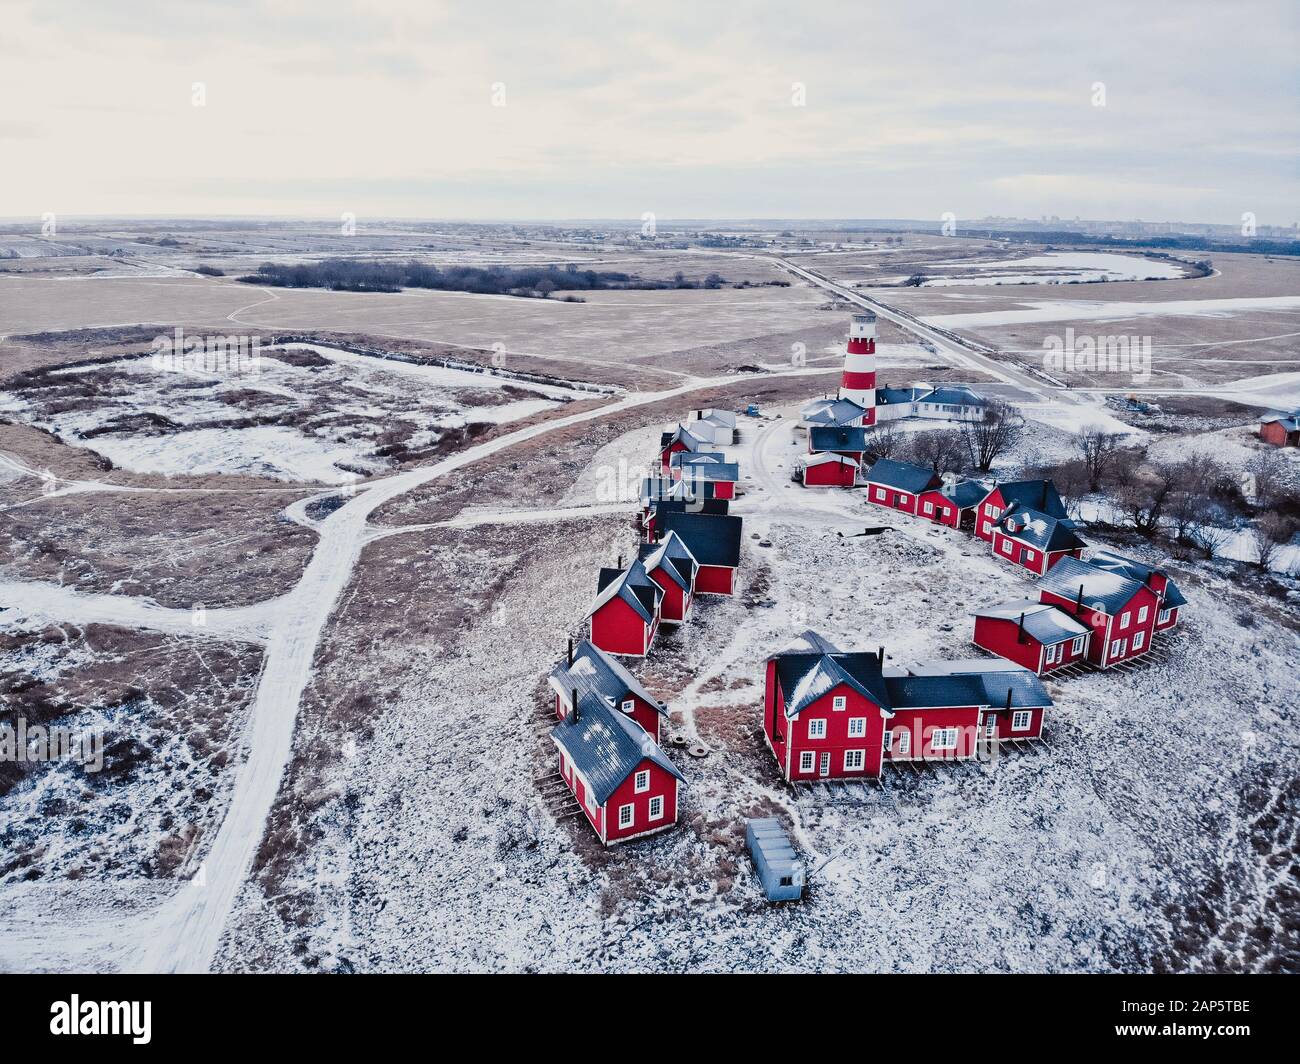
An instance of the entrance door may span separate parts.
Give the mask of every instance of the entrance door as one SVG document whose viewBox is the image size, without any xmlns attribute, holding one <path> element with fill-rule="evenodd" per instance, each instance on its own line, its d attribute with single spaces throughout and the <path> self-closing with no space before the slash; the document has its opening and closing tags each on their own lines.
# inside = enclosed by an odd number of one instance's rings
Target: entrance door
<svg viewBox="0 0 1300 1064">
<path fill-rule="evenodd" d="M 820 754 L 819 776 L 824 777 L 830 776 L 831 758 L 831 754 L 828 750 Z"/>
</svg>

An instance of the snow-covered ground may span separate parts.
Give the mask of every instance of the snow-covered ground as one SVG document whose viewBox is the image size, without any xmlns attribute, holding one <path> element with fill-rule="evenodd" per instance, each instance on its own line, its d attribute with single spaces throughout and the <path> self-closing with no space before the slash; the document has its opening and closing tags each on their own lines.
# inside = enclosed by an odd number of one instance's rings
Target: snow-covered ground
<svg viewBox="0 0 1300 1064">
<path fill-rule="evenodd" d="M 1061 284 L 1077 282 L 1158 280 L 1180 278 L 1185 272 L 1173 262 L 1123 254 L 1079 252 L 1052 252 L 1046 254 L 992 261 L 930 263 L 923 269 L 927 276 L 924 287 L 1036 284 Z M 939 276 L 933 275 L 936 269 L 941 271 Z"/>
<path fill-rule="evenodd" d="M 1123 301 L 1063 300 L 1056 301 L 1024 300 L 1019 305 L 1024 308 L 956 314 L 924 314 L 924 321 L 949 329 L 974 328 L 1057 321 L 1118 321 L 1149 316 L 1175 316 L 1190 315 L 1235 316 L 1247 311 L 1292 310 L 1300 306 L 1300 295 L 1141 302 Z"/>
</svg>

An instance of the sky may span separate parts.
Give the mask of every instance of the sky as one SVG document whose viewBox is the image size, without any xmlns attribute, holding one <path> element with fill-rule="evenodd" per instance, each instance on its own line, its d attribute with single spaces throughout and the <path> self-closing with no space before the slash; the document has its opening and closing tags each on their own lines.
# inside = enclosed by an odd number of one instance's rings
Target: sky
<svg viewBox="0 0 1300 1064">
<path fill-rule="evenodd" d="M 840 0 L 836 2 L 457 2 L 426 0 L 112 0 L 0 0 L 0 217 L 132 215 L 573 219 L 708 218 L 980 218 L 990 215 L 1239 223 L 1248 211 L 1262 225 L 1300 222 L 1300 3 L 1283 2 L 956 2 Z"/>
</svg>

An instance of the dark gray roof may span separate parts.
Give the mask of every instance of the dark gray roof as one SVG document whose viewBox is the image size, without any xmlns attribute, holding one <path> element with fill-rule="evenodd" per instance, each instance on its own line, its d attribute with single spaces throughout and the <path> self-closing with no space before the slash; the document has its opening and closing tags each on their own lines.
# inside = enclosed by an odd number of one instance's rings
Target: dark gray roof
<svg viewBox="0 0 1300 1064">
<path fill-rule="evenodd" d="M 951 502 L 959 509 L 968 509 L 976 506 L 988 493 L 990 485 L 983 481 L 962 479 L 950 484 L 945 484 L 934 490 L 939 492 L 942 496 Z"/>
<path fill-rule="evenodd" d="M 637 559 L 625 569 L 601 568 L 598 578 L 598 594 L 596 602 L 591 611 L 593 613 L 614 597 L 620 598 L 633 608 L 647 624 L 651 623 L 664 594 L 663 589 L 650 577 L 641 561 Z"/>
<path fill-rule="evenodd" d="M 904 492 L 918 493 L 939 483 L 939 477 L 930 468 L 885 458 L 881 458 L 874 463 L 863 479 L 869 483 L 885 485 Z"/>
<path fill-rule="evenodd" d="M 738 463 L 709 463 L 684 465 L 682 469 L 682 479 L 687 481 L 694 480 L 713 482 L 737 482 L 739 478 L 739 472 Z"/>
<path fill-rule="evenodd" d="M 649 734 L 632 719 L 599 699 L 584 699 L 580 697 L 578 718 L 576 723 L 571 713 L 553 728 L 550 734 L 589 785 L 599 804 L 604 805 L 621 784 L 648 759 L 684 783 L 684 777 Z"/>
<path fill-rule="evenodd" d="M 1046 514 L 1031 508 L 1017 504 L 998 518 L 998 527 L 1002 533 L 1045 552 L 1080 549 L 1088 545 L 1074 530 L 1073 522 Z"/>
<path fill-rule="evenodd" d="M 1163 600 L 1162 605 L 1168 607 L 1185 606 L 1186 600 L 1173 580 L 1168 578 L 1159 567 L 1119 554 L 1106 548 L 1096 548 L 1090 554 L 1088 562 L 1096 567 L 1121 574 L 1152 587 L 1152 576 L 1158 573 L 1166 576 L 1166 587 L 1161 595 Z"/>
<path fill-rule="evenodd" d="M 653 571 L 656 566 L 662 565 L 669 576 L 682 590 L 689 590 L 698 569 L 698 563 L 684 543 L 676 533 L 670 531 L 660 542 L 643 544 L 639 550 L 639 556 L 648 571 Z"/>
<path fill-rule="evenodd" d="M 672 531 L 677 533 L 700 564 L 735 568 L 739 566 L 740 548 L 743 524 L 742 518 L 734 516 L 691 512 L 664 512 L 660 509 L 664 532 Z"/>
<path fill-rule="evenodd" d="M 1091 630 L 1057 606 L 1028 600 L 1020 600 L 987 607 L 974 612 L 974 616 L 1002 619 L 1017 623 L 1023 613 L 1025 631 L 1032 638 L 1043 644 L 1056 644 L 1087 633 Z"/>
<path fill-rule="evenodd" d="M 1163 594 L 1162 607 L 1176 607 L 1186 605 L 1187 601 L 1179 589 L 1174 581 L 1170 579 Z"/>
<path fill-rule="evenodd" d="M 671 466 L 685 466 L 697 464 L 726 463 L 725 453 L 713 451 L 707 452 L 703 451 L 697 452 L 681 451 L 671 455 L 669 461 Z"/>
<path fill-rule="evenodd" d="M 577 691 L 580 706 L 591 700 L 600 700 L 612 708 L 621 710 L 622 703 L 628 695 L 634 695 L 651 705 L 663 716 L 667 716 L 667 709 L 664 703 L 650 694 L 624 666 L 592 644 L 589 640 L 583 639 L 575 649 L 573 663 L 560 662 L 550 672 L 550 684 L 563 698 L 567 706 L 572 704 L 573 691 Z"/>
<path fill-rule="evenodd" d="M 651 502 L 651 508 L 656 518 L 671 513 L 696 512 L 713 515 L 728 515 L 730 500 L 709 498 L 689 500 L 681 496 L 675 498 Z M 687 485 L 685 494 L 690 494 L 691 486 Z"/>
<path fill-rule="evenodd" d="M 910 387 L 902 388 L 881 387 L 876 389 L 876 406 L 896 405 L 914 402 L 930 390 L 926 388 Z"/>
<path fill-rule="evenodd" d="M 1028 670 L 1018 671 L 1001 671 L 980 673 L 979 678 L 985 694 L 985 703 L 992 708 L 1015 709 L 1053 707 L 1053 702 L 1040 678 Z M 1008 708 L 1008 695 L 1010 695 L 1010 704 Z"/>
<path fill-rule="evenodd" d="M 861 427 L 831 426 L 816 426 L 809 429 L 810 447 L 812 451 L 844 451 L 863 452 L 866 447 L 866 430 Z"/>
<path fill-rule="evenodd" d="M 1021 505 L 1058 518 L 1067 518 L 1068 514 L 1057 490 L 1051 480 L 1034 480 L 1010 481 L 1003 483 L 997 483 L 989 490 L 999 489 L 1007 509 L 1014 505 Z"/>
<path fill-rule="evenodd" d="M 841 398 L 832 400 L 821 400 L 811 404 L 802 411 L 803 419 L 812 425 L 846 425 L 855 420 L 862 418 L 865 413 L 865 408 L 851 400 Z"/>
<path fill-rule="evenodd" d="M 1282 424 L 1286 431 L 1290 432 L 1300 430 L 1300 410 L 1290 413 L 1274 413 L 1261 418 L 1261 424 L 1277 422 Z"/>
<path fill-rule="evenodd" d="M 978 393 L 968 388 L 959 386 L 945 386 L 941 385 L 928 394 L 923 396 L 920 401 L 933 404 L 967 406 L 987 406 L 988 400 Z"/>
<path fill-rule="evenodd" d="M 776 655 L 776 670 L 785 698 L 785 715 L 790 718 L 837 686 L 845 684 L 873 702 L 887 709 L 889 705 L 880 663 L 875 654 L 867 652 L 839 653 L 793 651 Z"/>
<path fill-rule="evenodd" d="M 886 677 L 885 682 L 891 709 L 979 706 L 988 703 L 979 676 L 963 675 Z"/>
<path fill-rule="evenodd" d="M 1125 605 L 1146 586 L 1141 582 L 1118 573 L 1099 568 L 1069 556 L 1063 558 L 1039 580 L 1038 587 L 1065 598 L 1077 599 L 1081 585 L 1083 605 L 1113 615 Z"/>
</svg>

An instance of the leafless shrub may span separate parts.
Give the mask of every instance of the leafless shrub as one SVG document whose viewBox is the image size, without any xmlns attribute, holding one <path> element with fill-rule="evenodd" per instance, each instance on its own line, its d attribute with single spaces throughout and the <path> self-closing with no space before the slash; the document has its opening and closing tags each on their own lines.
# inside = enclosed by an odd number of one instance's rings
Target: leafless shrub
<svg viewBox="0 0 1300 1064">
<path fill-rule="evenodd" d="M 1076 435 L 1076 445 L 1087 473 L 1089 491 L 1098 491 L 1120 452 L 1121 454 L 1123 435 L 1115 433 L 1108 433 L 1098 426 L 1094 425 L 1082 428 Z"/>
<path fill-rule="evenodd" d="M 965 444 L 961 431 L 946 429 L 911 433 L 906 446 L 902 449 L 904 457 L 913 463 L 931 468 L 934 472 L 960 471 L 965 459 Z"/>
<path fill-rule="evenodd" d="M 1014 407 L 1004 402 L 994 400 L 985 409 L 981 420 L 964 423 L 961 431 L 971 465 L 980 472 L 987 472 L 998 457 L 1015 444 L 1020 435 L 1023 419 Z"/>
<path fill-rule="evenodd" d="M 1296 532 L 1296 525 L 1290 518 L 1278 513 L 1269 513 L 1263 515 L 1251 527 L 1251 534 L 1257 557 L 1257 563 L 1261 569 L 1267 570 L 1271 568 L 1281 549 L 1290 543 Z"/>
</svg>

